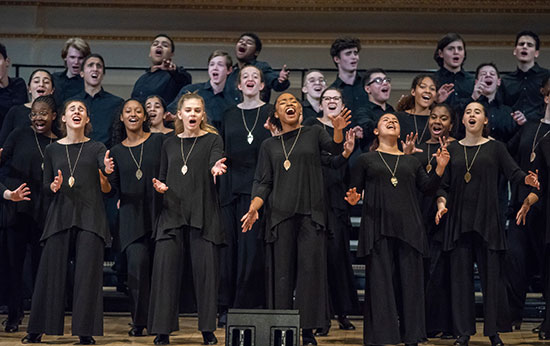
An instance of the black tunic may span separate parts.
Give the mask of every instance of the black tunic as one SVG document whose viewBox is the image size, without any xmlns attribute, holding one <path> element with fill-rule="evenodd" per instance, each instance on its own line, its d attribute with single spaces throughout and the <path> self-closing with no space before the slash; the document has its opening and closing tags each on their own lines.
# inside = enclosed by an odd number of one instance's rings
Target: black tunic
<svg viewBox="0 0 550 346">
<path fill-rule="evenodd" d="M 74 227 L 94 233 L 103 240 L 106 244 L 110 244 L 111 240 L 101 191 L 98 169 L 104 170 L 104 159 L 106 148 L 102 143 L 91 140 L 86 142 L 67 145 L 55 142 L 45 148 L 43 188 L 51 195 L 50 185 L 60 169 L 62 171 L 63 181 L 60 189 L 55 193 L 47 215 L 42 241 L 57 233 Z M 66 148 L 67 146 L 74 173 L 75 182 L 72 188 L 68 185 L 70 174 Z M 81 145 L 83 150 L 75 167 L 75 164 Z"/>
<path fill-rule="evenodd" d="M 309 215 L 318 227 L 325 228 L 326 223 L 323 180 L 321 166 L 321 151 L 324 150 L 338 156 L 342 150 L 342 144 L 335 143 L 325 130 L 317 126 L 305 126 L 300 129 L 293 130 L 282 135 L 269 138 L 262 143 L 252 191 L 252 197 L 259 197 L 269 204 L 265 211 L 266 227 L 266 241 L 271 242 L 276 241 L 275 226 L 296 214 Z M 283 137 L 287 154 L 295 141 L 298 131 L 300 135 L 293 150 L 289 156 L 291 167 L 287 172 L 282 165 L 285 160 L 281 141 Z"/>
<path fill-rule="evenodd" d="M 0 131 L 0 147 L 2 147 L 10 133 L 16 128 L 22 127 L 26 127 L 31 125 L 30 116 L 31 109 L 23 104 L 19 105 L 13 106 L 8 112 L 5 118 Z"/>
<path fill-rule="evenodd" d="M 44 219 L 51 200 L 49 194 L 43 194 L 42 188 L 43 176 L 42 166 L 43 160 L 41 152 L 44 153 L 45 149 L 53 140 L 41 134 L 36 134 L 36 138 L 34 130 L 30 127 L 16 128 L 9 136 L 4 145 L 1 158 L 3 166 L 7 166 L 8 175 L 5 179 L 5 186 L 11 190 L 14 190 L 22 184 L 26 182 L 31 192 L 30 201 L 21 201 L 15 204 L 15 209 L 18 213 L 22 213 L 33 219 L 40 227 L 43 227 Z M 37 145 L 36 140 L 37 138 L 40 147 L 40 151 Z"/>
<path fill-rule="evenodd" d="M 256 169 L 260 147 L 264 140 L 271 137 L 271 133 L 262 126 L 274 109 L 273 105 L 269 104 L 265 104 L 260 107 L 258 114 L 258 108 L 243 111 L 248 129 L 252 129 L 256 120 L 256 125 L 252 133 L 254 137 L 253 141 L 250 145 L 247 141 L 248 132 L 245 128 L 242 117 L 242 110 L 235 106 L 232 107 L 225 112 L 224 119 L 222 124 L 221 135 L 224 141 L 224 146 L 227 159 L 228 173 L 220 177 L 220 184 L 221 188 L 220 195 L 220 202 L 222 206 L 229 204 L 240 194 L 251 194 L 254 177 L 254 173 Z"/>
<path fill-rule="evenodd" d="M 120 198 L 119 219 L 119 230 L 122 251 L 131 243 L 146 235 L 150 236 L 155 226 L 157 213 L 160 208 L 161 197 L 155 193 L 152 182 L 153 178 L 158 177 L 162 145 L 165 137 L 159 133 L 152 133 L 148 139 L 141 145 L 131 147 L 125 146 L 121 143 L 114 146 L 111 150 L 111 156 L 114 160 L 115 170 L 109 177 L 111 184 L 119 193 Z M 143 175 L 139 181 L 136 177 L 137 166 L 130 154 L 131 149 L 135 160 L 139 163 L 142 146 L 143 144 L 143 154 L 141 168 Z"/>
<path fill-rule="evenodd" d="M 428 126 L 429 115 L 415 115 L 402 111 L 395 113 L 399 121 L 400 125 L 400 134 L 401 140 L 405 141 L 407 135 L 411 133 L 418 134 L 417 142 L 423 142 L 430 138 L 430 134 Z M 416 125 L 414 124 L 416 119 Z"/>
<path fill-rule="evenodd" d="M 470 170 L 471 178 L 469 183 L 465 183 L 466 164 L 464 152 L 464 146 L 457 141 L 451 143 L 448 147 L 451 159 L 443 180 L 442 188 L 438 192 L 438 196 L 446 196 L 448 212 L 444 238 L 444 250 L 450 250 L 455 247 L 455 243 L 463 233 L 476 232 L 487 242 L 487 247 L 491 250 L 505 250 L 507 246 L 499 209 L 498 190 L 498 181 L 500 172 L 513 183 L 520 184 L 525 178 L 526 174 L 519 168 L 506 149 L 505 144 L 492 140 L 481 145 L 474 163 L 473 158 L 479 146 L 467 146 L 468 163 L 472 165 Z"/>
<path fill-rule="evenodd" d="M 405 242 L 425 256 L 428 252 L 428 247 L 425 229 L 418 201 L 417 190 L 427 193 L 436 191 L 439 185 L 440 177 L 435 174 L 429 176 L 418 159 L 411 155 L 400 155 L 395 175 L 399 183 L 394 187 L 390 180 L 392 175 L 382 160 L 378 151 L 374 151 L 360 155 L 353 169 L 351 181 L 351 187 L 356 187 L 359 194 L 364 190 L 364 196 L 359 239 L 358 256 L 366 256 L 370 254 L 376 242 L 383 237 L 390 237 L 397 238 Z M 398 156 L 381 152 L 383 158 L 393 171 Z"/>
<path fill-rule="evenodd" d="M 208 133 L 197 138 L 195 146 L 190 155 L 189 152 L 196 138 L 181 138 L 177 136 L 170 137 L 164 141 L 161 156 L 161 163 L 159 175 L 159 180 L 165 182 L 168 188 L 163 197 L 163 208 L 160 215 L 155 238 L 158 240 L 171 238 L 174 234 L 175 230 L 184 226 L 188 226 L 202 230 L 202 237 L 215 244 L 220 244 L 224 242 L 224 237 L 221 226 L 221 214 L 219 205 L 218 196 L 211 172 L 212 167 L 223 155 L 223 142 L 219 135 Z M 187 162 L 188 171 L 184 176 L 181 170 L 184 163 L 181 151 L 181 141 Z"/>
</svg>

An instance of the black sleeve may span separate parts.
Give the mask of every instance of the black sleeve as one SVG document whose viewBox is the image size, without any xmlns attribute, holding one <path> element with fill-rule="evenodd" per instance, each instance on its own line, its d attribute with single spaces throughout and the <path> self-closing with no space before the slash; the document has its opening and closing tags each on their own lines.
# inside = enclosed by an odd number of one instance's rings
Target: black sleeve
<svg viewBox="0 0 550 346">
<path fill-rule="evenodd" d="M 439 197 L 444 197 L 447 201 L 448 199 L 448 192 L 450 188 L 450 184 L 452 180 L 452 170 L 447 167 L 440 181 L 440 183 L 439 187 L 436 192 L 436 196 Z M 451 162 L 449 162 L 450 166 Z M 436 175 L 435 173 L 434 171 L 434 175 Z"/>
<path fill-rule="evenodd" d="M 538 179 L 540 183 L 540 190 L 536 189 L 537 188 L 532 188 L 531 192 L 536 194 L 540 200 L 545 196 L 546 196 L 549 189 L 548 182 L 548 172 L 546 159 L 543 153 L 543 146 L 546 146 L 545 142 L 549 142 L 545 140 L 542 140 L 539 145 L 536 149 L 536 157 L 532 167 L 536 167 L 538 171 Z M 539 201 L 540 205 L 542 201 Z M 547 147 L 550 149 L 550 146 Z"/>
<path fill-rule="evenodd" d="M 347 164 L 348 160 L 341 154 L 337 155 L 333 155 L 327 152 L 323 151 L 321 154 L 321 162 L 323 166 L 329 167 L 333 169 L 337 169 Z"/>
<path fill-rule="evenodd" d="M 220 136 L 215 134 L 215 138 L 212 144 L 211 151 L 210 149 L 209 166 L 210 171 L 214 166 L 218 160 L 220 160 L 223 156 L 223 142 Z"/>
<path fill-rule="evenodd" d="M 3 146 L 0 158 L 0 165 L 4 165 L 12 158 L 13 154 L 16 144 L 16 138 L 17 133 L 11 133 L 7 138 Z"/>
<path fill-rule="evenodd" d="M 527 174 L 523 172 L 515 161 L 506 149 L 504 145 L 497 141 L 498 146 L 497 147 L 498 152 L 497 153 L 499 160 L 499 164 L 501 170 L 508 180 L 516 184 L 524 184 L 524 181 Z"/>
<path fill-rule="evenodd" d="M 513 157 L 517 157 L 520 142 L 524 127 L 523 127 L 518 131 L 517 131 L 513 137 L 506 143 L 508 151 Z"/>
<path fill-rule="evenodd" d="M 180 88 L 184 87 L 186 85 L 191 84 L 192 80 L 192 76 L 181 66 L 177 66 L 176 70 L 170 71 L 169 72 L 174 79 L 176 83 L 176 85 Z"/>
<path fill-rule="evenodd" d="M 367 167 L 367 163 L 364 154 L 363 154 L 358 157 L 357 161 L 353 167 L 352 172 L 350 188 L 356 187 L 357 193 L 361 194 L 364 188 L 365 184 Z"/>
<path fill-rule="evenodd" d="M 336 143 L 334 142 L 332 137 L 323 129 L 322 128 L 317 126 L 313 126 L 312 129 L 316 129 L 318 131 L 319 135 L 319 144 L 321 149 L 326 151 L 334 155 L 336 155 L 340 154 L 343 150 L 343 142 L 341 143 Z"/>
<path fill-rule="evenodd" d="M 435 172 L 432 174 L 428 174 L 425 170 L 423 166 L 422 166 L 419 161 L 416 170 L 416 185 L 419 190 L 425 194 L 430 195 L 436 194 L 440 185 L 442 179 Z"/>
<path fill-rule="evenodd" d="M 161 154 L 161 158 L 158 181 L 159 180 L 164 183 L 166 182 L 166 181 L 168 166 L 167 145 L 170 142 L 167 140 L 165 140 L 162 147 Z"/>
<path fill-rule="evenodd" d="M 273 188 L 273 168 L 269 158 L 269 155 L 267 150 L 266 141 L 264 141 L 261 146 L 253 184 L 252 193 L 252 199 L 255 197 L 260 197 L 264 201 L 266 201 L 270 194 Z"/>
<path fill-rule="evenodd" d="M 104 162 L 105 154 L 107 150 L 104 144 L 100 142 L 96 142 L 98 147 L 97 146 L 96 158 L 98 166 L 98 167 L 106 177 L 110 174 L 105 173 L 105 166 Z"/>
<path fill-rule="evenodd" d="M 15 111 L 15 107 L 12 107 L 8 112 L 6 115 L 2 124 L 2 127 L 0 131 L 0 147 L 4 147 L 4 144 L 8 137 L 11 132 L 13 131 L 14 127 L 14 117 L 17 113 Z"/>
<path fill-rule="evenodd" d="M 261 69 L 263 73 L 266 85 L 272 89 L 279 92 L 283 91 L 289 88 L 291 82 L 287 79 L 282 83 L 278 82 L 279 74 L 273 70 L 269 64 L 263 62 Z"/>
<path fill-rule="evenodd" d="M 116 156 L 112 154 L 112 156 L 114 160 L 114 169 L 113 173 L 107 176 L 108 179 L 112 189 L 111 192 L 113 195 L 120 191 L 120 178 L 119 163 Z"/>
<path fill-rule="evenodd" d="M 52 148 L 47 147 L 44 154 L 44 160 L 43 183 L 43 191 L 47 197 L 47 195 L 53 195 L 53 193 L 50 188 L 51 183 L 53 182 L 54 178 L 57 174 L 57 172 L 53 172 L 53 166 L 51 154 L 51 150 L 47 150 Z M 67 178 L 69 177 L 64 177 Z"/>
</svg>

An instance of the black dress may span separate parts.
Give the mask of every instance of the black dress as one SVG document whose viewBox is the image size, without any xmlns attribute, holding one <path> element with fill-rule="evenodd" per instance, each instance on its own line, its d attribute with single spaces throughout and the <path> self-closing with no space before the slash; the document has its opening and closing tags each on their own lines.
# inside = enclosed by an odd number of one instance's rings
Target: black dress
<svg viewBox="0 0 550 346">
<path fill-rule="evenodd" d="M 376 151 L 362 154 L 353 170 L 351 187 L 356 187 L 359 194 L 364 191 L 364 196 L 358 248 L 358 256 L 366 257 L 366 288 L 364 326 L 364 344 L 382 344 L 417 343 L 425 339 L 426 335 L 424 318 L 425 314 L 424 299 L 423 256 L 428 254 L 428 244 L 420 207 L 418 202 L 417 189 L 427 193 L 436 191 L 440 181 L 436 174 L 428 175 L 419 160 L 411 155 L 394 155 Z M 396 186 L 391 182 L 392 175 L 387 166 L 395 170 Z"/>
<path fill-rule="evenodd" d="M 498 178 L 501 173 L 513 183 L 520 184 L 526 175 L 517 165 L 507 151 L 505 145 L 497 141 L 491 140 L 479 146 L 463 146 L 457 140 L 448 146 L 451 159 L 442 188 L 437 195 L 446 197 L 448 212 L 443 243 L 444 250 L 449 251 L 452 294 L 453 331 L 455 335 L 472 335 L 476 333 L 473 276 L 473 260 L 477 262 L 481 279 L 484 299 L 484 335 L 490 336 L 502 331 L 510 331 L 511 324 L 504 285 L 505 281 L 504 256 L 507 244 L 499 209 L 498 192 Z M 471 177 L 469 183 L 465 182 L 466 162 L 464 149 L 467 154 Z M 473 160 L 477 151 L 477 158 Z"/>
<path fill-rule="evenodd" d="M 337 315 L 346 315 L 355 311 L 358 306 L 357 288 L 355 286 L 355 281 L 350 250 L 350 236 L 351 224 L 348 204 L 343 198 L 346 193 L 346 188 L 349 182 L 349 175 L 348 160 L 340 154 L 334 155 L 328 152 L 322 152 L 322 165 L 325 193 L 325 198 L 327 214 L 327 229 L 329 233 L 327 243 L 328 280 L 330 303 L 332 312 Z M 319 126 L 324 128 L 332 138 L 334 129 L 326 126 L 316 118 L 311 118 L 305 121 L 305 125 Z"/>
<path fill-rule="evenodd" d="M 130 308 L 133 324 L 139 327 L 146 327 L 150 292 L 150 268 L 152 264 L 152 253 L 153 247 L 150 241 L 160 208 L 162 199 L 154 190 L 151 180 L 158 176 L 160 165 L 160 155 L 164 137 L 161 133 L 152 133 L 142 144 L 132 147 L 125 146 L 121 143 L 114 146 L 110 151 L 115 164 L 115 171 L 109 177 L 112 186 L 118 191 L 120 200 L 119 215 L 119 233 L 121 248 L 126 254 L 128 265 L 128 285 L 131 303 Z M 136 162 L 140 163 L 141 177 L 136 176 L 138 168 Z"/>
<path fill-rule="evenodd" d="M 430 138 L 430 133 L 428 127 L 428 123 L 429 115 L 419 115 L 411 114 L 403 111 L 401 112 L 396 112 L 395 114 L 399 120 L 400 128 L 401 129 L 400 134 L 401 140 L 405 141 L 407 135 L 411 133 L 418 134 L 417 143 L 421 143 L 425 141 Z"/>
<path fill-rule="evenodd" d="M 295 308 L 300 310 L 301 327 L 307 329 L 324 327 L 328 325 L 328 320 L 326 304 L 328 300 L 327 290 L 326 241 L 326 218 L 324 189 L 321 165 L 321 152 L 325 150 L 335 155 L 341 154 L 342 145 L 334 143 L 326 131 L 319 127 L 305 126 L 279 136 L 268 138 L 262 143 L 252 191 L 252 198 L 259 197 L 265 202 L 264 214 L 266 226 L 265 240 L 269 243 L 267 250 L 268 282 L 268 308 L 287 309 Z M 285 159 L 282 144 L 283 139 L 291 165 L 287 171 L 283 166 Z M 296 299 L 292 299 L 296 289 Z"/>
<path fill-rule="evenodd" d="M 223 145 L 221 137 L 216 134 L 208 133 L 202 136 L 191 138 L 170 137 L 165 140 L 162 150 L 159 179 L 167 184 L 168 189 L 163 195 L 163 206 L 154 236 L 156 240 L 148 321 L 148 332 L 155 334 L 166 334 L 179 329 L 178 318 L 182 270 L 184 259 L 190 257 L 199 318 L 199 330 L 204 332 L 216 330 L 218 262 L 218 246 L 224 243 L 224 236 L 221 226 L 221 215 L 217 193 L 211 172 L 212 167 L 223 156 Z M 181 151 L 185 154 L 187 171 L 182 175 L 183 160 Z"/>
<path fill-rule="evenodd" d="M 235 106 L 228 109 L 225 113 L 221 128 L 221 135 L 224 141 L 224 146 L 227 159 L 228 173 L 219 177 L 220 185 L 220 200 L 224 225 L 224 229 L 227 246 L 220 249 L 220 282 L 219 303 L 222 307 L 247 308 L 258 308 L 265 307 L 266 302 L 265 291 L 265 257 L 263 240 L 259 235 L 261 222 L 257 222 L 251 231 L 242 233 L 240 219 L 248 210 L 251 198 L 251 193 L 260 147 L 264 140 L 271 137 L 271 133 L 262 126 L 274 109 L 269 103 L 258 108 L 247 110 L 243 110 Z M 248 133 L 243 122 L 243 112 L 246 125 L 253 135 L 252 143 L 248 142 Z"/>
<path fill-rule="evenodd" d="M 41 239 L 44 245 L 37 276 L 28 328 L 28 333 L 43 333 L 57 335 L 63 335 L 65 290 L 67 282 L 67 267 L 70 257 L 74 256 L 74 276 L 72 326 L 72 334 L 82 336 L 103 335 L 103 299 L 102 294 L 104 246 L 110 243 L 110 236 L 104 208 L 98 170 L 104 171 L 104 159 L 106 148 L 102 143 L 89 140 L 86 142 L 66 145 L 55 142 L 45 148 L 43 189 L 51 195 L 50 185 L 59 170 L 63 171 L 63 181 L 60 189 L 55 193 L 46 218 L 44 230 Z M 74 186 L 69 186 L 70 174 L 68 157 L 74 170 Z"/>
</svg>

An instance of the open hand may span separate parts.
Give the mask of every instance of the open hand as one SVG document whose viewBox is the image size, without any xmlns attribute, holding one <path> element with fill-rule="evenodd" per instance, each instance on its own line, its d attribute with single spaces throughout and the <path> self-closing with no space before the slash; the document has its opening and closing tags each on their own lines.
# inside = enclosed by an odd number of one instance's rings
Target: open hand
<svg viewBox="0 0 550 346">
<path fill-rule="evenodd" d="M 50 184 L 50 188 L 52 192 L 56 193 L 60 188 L 62 184 L 63 180 L 63 178 L 61 170 L 58 170 L 58 174 L 54 179 L 54 181 Z"/>
<path fill-rule="evenodd" d="M 351 111 L 344 107 L 341 112 L 337 115 L 336 116 L 332 115 L 328 115 L 328 116 L 332 123 L 334 129 L 337 130 L 342 130 L 346 127 L 351 123 L 350 118 L 351 120 Z"/>
<path fill-rule="evenodd" d="M 105 169 L 105 173 L 107 174 L 111 174 L 114 170 L 114 159 L 109 157 L 110 151 L 111 150 L 107 150 L 105 154 L 104 161 Z"/>
<path fill-rule="evenodd" d="M 360 199 L 361 197 L 361 196 L 358 192 L 357 194 L 357 190 L 355 187 L 350 189 L 346 192 L 346 196 L 344 199 L 351 205 L 356 205 Z"/>
<path fill-rule="evenodd" d="M 154 189 L 159 193 L 163 194 L 168 190 L 168 186 L 166 184 L 155 178 L 152 179 Z"/>
</svg>

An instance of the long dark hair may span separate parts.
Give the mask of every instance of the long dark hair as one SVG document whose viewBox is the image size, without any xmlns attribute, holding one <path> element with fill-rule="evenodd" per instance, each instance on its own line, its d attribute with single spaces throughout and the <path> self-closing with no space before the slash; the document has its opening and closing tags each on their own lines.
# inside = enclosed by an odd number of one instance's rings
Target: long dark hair
<svg viewBox="0 0 550 346">
<path fill-rule="evenodd" d="M 396 107 L 396 111 L 405 111 L 410 109 L 414 109 L 415 105 L 415 100 L 413 95 L 409 93 L 410 94 L 401 98 L 398 103 Z M 413 80 L 411 86 L 411 90 L 413 90 L 426 78 L 430 78 L 435 84 L 437 90 L 438 84 L 437 80 L 434 75 L 430 74 L 418 74 Z"/>
<path fill-rule="evenodd" d="M 149 123 L 149 118 L 142 103 L 138 99 L 134 98 L 129 98 L 122 104 L 117 114 L 120 115 L 113 120 L 111 142 L 112 146 L 120 143 L 126 139 L 127 137 L 126 129 L 123 122 L 121 121 L 120 116 L 122 114 L 127 103 L 131 101 L 137 101 L 142 108 L 145 119 L 144 119 L 142 127 L 144 132 L 150 132 Z"/>
</svg>

